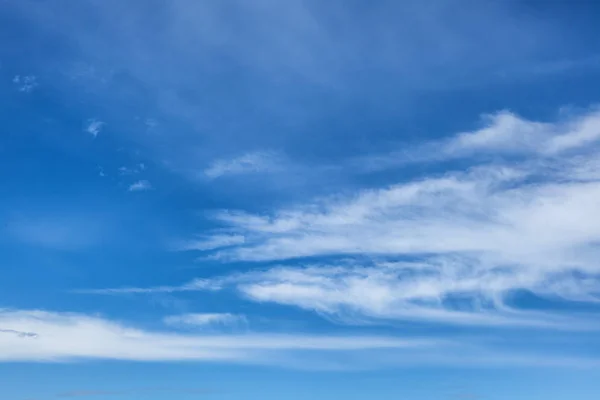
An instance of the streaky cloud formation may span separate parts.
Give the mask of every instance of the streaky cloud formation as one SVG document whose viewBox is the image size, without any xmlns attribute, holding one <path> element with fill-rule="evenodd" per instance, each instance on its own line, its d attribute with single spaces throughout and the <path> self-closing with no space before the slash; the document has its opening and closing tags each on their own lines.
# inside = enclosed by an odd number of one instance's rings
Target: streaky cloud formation
<svg viewBox="0 0 600 400">
<path fill-rule="evenodd" d="M 522 161 L 526 158 L 551 159 L 555 157 L 569 157 L 568 150 L 576 151 L 589 144 L 593 144 L 599 139 L 598 126 L 600 122 L 600 111 L 596 105 L 586 112 L 567 115 L 555 122 L 544 122 L 527 120 L 507 110 L 485 115 L 481 118 L 482 128 L 472 131 L 459 133 L 449 138 L 422 143 L 416 146 L 385 154 L 362 156 L 349 164 L 352 168 L 366 172 L 378 171 L 414 163 L 433 163 L 474 157 L 517 157 Z"/>
<path fill-rule="evenodd" d="M 461 133 L 443 142 L 440 154 L 450 156 L 485 151 L 496 156 L 492 162 L 484 158 L 465 171 L 448 172 L 399 183 L 383 188 L 362 190 L 352 195 L 325 198 L 309 204 L 262 215 L 226 210 L 216 214 L 215 219 L 223 225 L 203 249 L 216 247 L 211 258 L 226 261 L 281 261 L 306 257 L 367 255 L 380 258 L 371 265 L 322 265 L 306 268 L 288 266 L 261 273 L 248 272 L 249 282 L 237 276 L 214 281 L 212 285 L 201 279 L 178 288 L 161 288 L 157 290 L 202 290 L 218 287 L 225 282 L 237 282 L 243 296 L 257 301 L 282 303 L 325 313 L 339 313 L 343 308 L 368 317 L 419 319 L 486 324 L 562 325 L 577 326 L 542 314 L 537 317 L 509 306 L 505 299 L 520 291 L 532 293 L 542 298 L 595 303 L 600 300 L 600 269 L 598 265 L 600 233 L 600 207 L 595 199 L 600 198 L 600 118 L 595 110 L 552 123 L 529 121 L 505 112 L 487 118 L 488 126 L 473 132 Z M 389 259 L 409 256 L 413 261 L 397 263 Z M 227 242 L 224 238 L 233 237 L 240 243 Z"/>
<path fill-rule="evenodd" d="M 596 400 L 600 357 L 600 103 L 596 82 L 600 81 L 599 3 L 559 1 L 380 0 L 376 2 L 336 0 L 81 0 L 70 2 L 7 0 L 0 7 L 0 167 L 0 399 L 150 397 L 157 400 L 194 397 L 317 399 L 383 399 L 504 398 Z M 168 390 L 214 384 L 225 392 Z"/>
<path fill-rule="evenodd" d="M 350 335 L 281 334 L 258 333 L 246 334 L 186 334 L 173 331 L 153 331 L 136 328 L 96 316 L 75 313 L 55 312 L 36 310 L 1 310 L 0 323 L 19 329 L 40 332 L 34 340 L 25 340 L 14 335 L 0 335 L 0 362 L 41 362 L 46 363 L 103 360 L 114 360 L 148 362 L 198 361 L 287 366 L 293 368 L 327 369 L 331 368 L 346 370 L 392 366 L 443 365 L 516 366 L 597 368 L 600 362 L 594 358 L 574 357 L 557 354 L 541 354 L 534 351 L 518 354 L 509 353 L 485 341 L 462 343 L 447 338 Z M 342 355 L 343 362 L 338 363 L 336 354 Z"/>
<path fill-rule="evenodd" d="M 148 361 L 201 360 L 210 361 L 241 361 L 255 358 L 259 359 L 270 351 L 314 350 L 319 351 L 355 351 L 372 349 L 426 347 L 441 345 L 442 341 L 414 338 L 379 337 L 251 334 L 245 335 L 191 335 L 172 332 L 147 331 L 130 327 L 98 317 L 72 313 L 58 313 L 35 310 L 1 310 L 0 315 L 0 324 L 13 327 L 18 331 L 39 333 L 35 340 L 25 341 L 17 335 L 0 335 L 0 361 L 62 361 L 82 359 L 106 359 Z"/>
<path fill-rule="evenodd" d="M 252 153 L 248 153 L 232 159 L 223 159 L 214 161 L 209 167 L 204 170 L 204 175 L 210 179 L 216 179 L 224 176 L 239 175 L 254 173 L 268 172 L 272 172 L 279 169 L 279 162 L 278 158 L 275 154 L 266 152 L 256 152 Z"/>
<path fill-rule="evenodd" d="M 363 190 L 349 197 L 330 197 L 305 206 L 277 211 L 270 215 L 259 215 L 236 211 L 223 211 L 215 217 L 234 234 L 246 237 L 244 244 L 218 252 L 215 257 L 237 260 L 279 260 L 297 257 L 334 254 L 442 254 L 446 253 L 481 254 L 507 263 L 524 262 L 559 268 L 566 262 L 590 271 L 596 271 L 589 257 L 600 234 L 594 217 L 596 209 L 595 197 L 600 189 L 600 166 L 598 162 L 598 147 L 594 139 L 599 137 L 600 119 L 593 113 L 573 122 L 551 125 L 534 136 L 545 138 L 539 145 L 552 150 L 553 155 L 475 164 L 466 171 L 449 172 L 401 183 L 378 189 Z M 450 142 L 452 148 L 470 149 L 474 146 L 504 149 L 503 132 L 508 132 L 501 123 L 470 134 L 462 134 Z M 530 133 L 538 130 L 539 123 L 520 120 Z M 579 146 L 580 153 L 574 156 L 554 152 Z M 555 135 L 558 125 L 575 127 L 565 133 Z"/>
</svg>

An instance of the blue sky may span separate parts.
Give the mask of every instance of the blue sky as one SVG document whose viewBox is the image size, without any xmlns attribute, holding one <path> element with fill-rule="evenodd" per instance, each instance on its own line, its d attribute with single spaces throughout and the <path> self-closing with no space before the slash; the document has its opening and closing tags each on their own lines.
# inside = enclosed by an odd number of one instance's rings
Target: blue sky
<svg viewBox="0 0 600 400">
<path fill-rule="evenodd" d="M 67 2 L 10 0 L 0 3 L 0 221 L 0 398 L 23 400 L 66 398 L 117 399 L 400 399 L 596 399 L 600 374 L 600 265 L 600 44 L 597 40 L 600 9 L 594 2 L 488 1 L 294 1 L 88 0 Z"/>
</svg>

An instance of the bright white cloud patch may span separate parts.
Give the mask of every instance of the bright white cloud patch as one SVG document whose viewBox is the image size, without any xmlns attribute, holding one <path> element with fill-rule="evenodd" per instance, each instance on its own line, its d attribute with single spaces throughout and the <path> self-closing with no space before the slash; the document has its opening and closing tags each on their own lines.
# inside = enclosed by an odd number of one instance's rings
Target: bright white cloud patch
<svg viewBox="0 0 600 400">
<path fill-rule="evenodd" d="M 209 167 L 204 170 L 204 175 L 210 179 L 215 179 L 223 176 L 262 172 L 276 171 L 278 162 L 277 158 L 274 154 L 262 152 L 255 152 L 253 153 L 248 153 L 236 158 L 217 160 L 212 163 Z"/>
</svg>

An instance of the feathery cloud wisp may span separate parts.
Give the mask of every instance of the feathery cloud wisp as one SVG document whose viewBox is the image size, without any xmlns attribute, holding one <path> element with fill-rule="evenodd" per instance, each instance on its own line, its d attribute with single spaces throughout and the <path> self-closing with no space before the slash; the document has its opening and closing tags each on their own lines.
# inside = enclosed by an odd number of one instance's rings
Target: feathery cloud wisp
<svg viewBox="0 0 600 400">
<path fill-rule="evenodd" d="M 223 159 L 214 161 L 209 167 L 204 170 L 204 175 L 210 179 L 215 179 L 223 176 L 234 175 L 263 172 L 270 172 L 278 169 L 278 162 L 277 158 L 274 154 L 263 152 L 255 152 L 253 153 L 248 153 L 232 159 Z"/>
<path fill-rule="evenodd" d="M 440 154 L 455 157 L 484 151 L 494 155 L 494 161 L 474 160 L 471 168 L 394 184 L 384 188 L 364 190 L 347 197 L 326 198 L 301 206 L 282 209 L 266 215 L 224 210 L 214 216 L 222 225 L 211 238 L 217 242 L 225 236 L 239 238 L 239 243 L 216 249 L 211 256 L 219 260 L 268 261 L 321 256 L 368 256 L 385 259 L 375 265 L 341 266 L 335 262 L 315 268 L 284 267 L 263 273 L 230 276 L 208 282 L 196 281 L 181 287 L 187 290 L 207 290 L 234 284 L 248 299 L 270 301 L 335 314 L 346 308 L 366 317 L 438 320 L 442 322 L 519 325 L 578 325 L 554 316 L 529 314 L 509 306 L 504 299 L 516 291 L 526 291 L 542 298 L 595 303 L 600 301 L 600 269 L 598 265 L 600 234 L 600 158 L 600 117 L 596 110 L 553 123 L 530 121 L 503 112 L 489 120 L 489 125 L 477 131 L 461 134 L 433 146 L 442 146 Z M 413 263 L 390 263 L 390 258 L 413 258 Z M 127 288 L 123 290 L 154 290 Z"/>
<path fill-rule="evenodd" d="M 26 332 L 36 332 L 40 335 L 33 340 L 25 341 L 15 335 L 0 335 L 0 361 L 59 361 L 83 359 L 106 359 L 148 361 L 189 360 L 210 360 L 246 361 L 259 359 L 270 351 L 280 352 L 305 350 L 336 351 L 344 351 L 393 348 L 435 347 L 442 344 L 434 340 L 387 337 L 290 335 L 187 335 L 170 332 L 155 332 L 127 327 L 112 321 L 83 314 L 59 313 L 31 310 L 0 310 L 0 325 L 11 326 L 16 330 Z"/>
<path fill-rule="evenodd" d="M 151 331 L 129 327 L 113 321 L 83 314 L 50 312 L 35 310 L 0 310 L 0 324 L 12 326 L 17 330 L 39 332 L 39 337 L 27 341 L 14 335 L 0 335 L 0 362 L 65 362 L 87 360 L 118 360 L 144 362 L 172 361 L 229 362 L 268 364 L 316 369 L 327 368 L 324 363 L 334 368 L 378 368 L 395 365 L 493 365 L 517 365 L 578 368 L 597 368 L 600 364 L 599 360 L 592 358 L 564 357 L 559 354 L 540 354 L 533 350 L 527 353 L 511 354 L 484 341 L 476 342 L 471 338 L 466 342 L 446 339 L 386 336 L 334 336 L 302 334 L 184 334 L 165 331 Z M 341 355 L 343 361 L 337 364 L 337 355 Z"/>
</svg>

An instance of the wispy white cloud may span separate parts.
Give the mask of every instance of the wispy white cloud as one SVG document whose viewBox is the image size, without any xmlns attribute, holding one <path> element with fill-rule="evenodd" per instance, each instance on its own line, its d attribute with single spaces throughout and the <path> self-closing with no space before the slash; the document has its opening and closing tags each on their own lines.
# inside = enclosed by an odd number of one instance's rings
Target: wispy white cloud
<svg viewBox="0 0 600 400">
<path fill-rule="evenodd" d="M 189 314 L 174 315 L 164 318 L 164 322 L 168 325 L 184 327 L 200 327 L 223 326 L 234 326 L 245 322 L 246 318 L 242 315 L 237 315 L 229 313 L 187 313 Z"/>
<path fill-rule="evenodd" d="M 307 256 L 341 254 L 396 254 L 485 253 L 507 262 L 522 262 L 554 265 L 564 263 L 581 265 L 589 261 L 587 252 L 596 252 L 594 244 L 600 237 L 600 231 L 594 217 L 598 208 L 594 201 L 600 190 L 600 175 L 598 169 L 600 118 L 593 112 L 585 117 L 554 125 L 547 125 L 531 122 L 521 133 L 537 131 L 536 138 L 546 138 L 539 143 L 543 153 L 526 158 L 475 165 L 466 171 L 456 171 L 395 184 L 383 188 L 360 191 L 348 197 L 325 198 L 304 206 L 280 210 L 268 215 L 259 215 L 236 211 L 223 211 L 215 216 L 232 234 L 245 236 L 245 243 L 215 253 L 219 258 L 245 260 L 273 260 Z M 503 131 L 513 132 L 502 123 L 499 132 L 479 131 L 472 134 L 461 134 L 449 142 L 448 148 L 492 148 L 497 156 L 511 141 Z M 567 148 L 579 150 L 576 154 L 562 154 Z M 514 118 L 510 116 L 508 125 L 515 126 Z M 563 125 L 574 128 L 563 132 Z M 594 271 L 593 263 L 586 266 Z"/>
<path fill-rule="evenodd" d="M 110 295 L 133 294 L 171 293 L 180 292 L 200 291 L 203 290 L 214 291 L 219 290 L 223 287 L 222 283 L 212 280 L 196 279 L 186 284 L 177 286 L 159 286 L 146 288 L 136 287 L 107 288 L 99 289 L 84 289 L 74 290 L 73 293 L 89 294 Z"/>
<path fill-rule="evenodd" d="M 263 172 L 272 172 L 280 169 L 278 157 L 272 153 L 262 152 L 252 152 L 230 159 L 223 159 L 214 161 L 209 167 L 204 170 L 204 175 L 210 179 L 215 179 L 224 176 L 245 174 Z"/>
<path fill-rule="evenodd" d="M 356 169 L 370 171 L 383 170 L 404 165 L 425 162 L 432 163 L 457 159 L 469 159 L 473 157 L 499 157 L 508 156 L 519 157 L 521 162 L 526 158 L 547 159 L 556 162 L 556 157 L 570 156 L 569 151 L 585 150 L 584 146 L 597 144 L 600 137 L 598 126 L 600 122 L 600 112 L 597 106 L 584 113 L 563 117 L 555 121 L 532 121 L 506 110 L 482 116 L 481 127 L 471 131 L 463 132 L 446 139 L 424 143 L 398 151 L 361 157 L 350 163 L 349 167 Z"/>
<path fill-rule="evenodd" d="M 85 131 L 94 137 L 94 138 L 98 136 L 102 129 L 105 124 L 105 123 L 96 119 L 91 119 L 87 121 L 87 124 L 85 128 Z"/>
<path fill-rule="evenodd" d="M 152 186 L 148 180 L 140 180 L 133 183 L 129 186 L 128 190 L 132 192 L 142 191 L 146 191 L 152 189 Z"/>
<path fill-rule="evenodd" d="M 528 289 L 538 293 L 560 293 L 561 288 L 573 285 L 573 279 L 566 278 L 555 287 L 550 289 L 534 277 L 511 270 L 476 268 L 466 260 L 439 259 L 421 263 L 380 263 L 367 267 L 362 265 L 329 267 L 325 266 L 311 266 L 306 268 L 283 267 L 240 277 L 236 287 L 246 297 L 255 301 L 285 304 L 315 311 L 348 322 L 372 321 L 376 319 L 424 321 L 471 325 L 482 325 L 502 327 L 531 327 L 574 330 L 600 329 L 600 324 L 590 323 L 587 315 L 557 315 L 547 312 L 523 311 L 506 304 L 506 292 L 518 289 Z"/>
<path fill-rule="evenodd" d="M 305 205 L 283 209 L 264 215 L 224 210 L 214 216 L 223 225 L 214 235 L 214 241 L 220 241 L 225 233 L 245 239 L 213 252 L 212 257 L 219 260 L 268 261 L 321 256 L 367 256 L 384 258 L 410 257 L 419 263 L 363 265 L 344 267 L 334 263 L 309 269 L 286 267 L 261 274 L 227 277 L 197 286 L 199 290 L 233 284 L 249 299 L 287 304 L 331 314 L 346 310 L 368 317 L 418 319 L 484 324 L 578 325 L 552 316 L 528 314 L 508 306 L 504 298 L 515 291 L 527 291 L 542 297 L 593 303 L 600 301 L 600 269 L 598 265 L 600 234 L 600 165 L 600 117 L 596 110 L 552 123 L 526 120 L 509 113 L 501 113 L 489 118 L 486 126 L 474 132 L 462 133 L 441 143 L 435 143 L 443 157 L 489 152 L 494 162 L 476 159 L 468 170 L 423 177 L 377 189 L 362 190 L 354 194 L 321 199 Z M 193 284 L 183 286 L 189 291 Z"/>
<path fill-rule="evenodd" d="M 282 353 L 292 351 L 356 351 L 372 349 L 402 349 L 435 347 L 445 343 L 440 341 L 412 338 L 349 336 L 280 335 L 261 334 L 233 335 L 192 335 L 169 332 L 149 331 L 128 327 L 113 321 L 83 314 L 59 313 L 31 310 L 1 310 L 0 315 L 0 325 L 13 327 L 17 331 L 36 332 L 38 336 L 27 341 L 15 335 L 0 335 L 0 361 L 40 361 L 44 362 L 89 359 L 103 359 L 149 361 L 187 360 L 208 361 L 249 361 L 264 362 L 264 357 L 271 352 Z"/>
<path fill-rule="evenodd" d="M 516 290 L 526 290 L 543 297 L 580 301 L 600 301 L 597 297 L 600 281 L 595 279 L 579 279 L 572 275 L 561 272 L 552 273 L 522 269 L 518 267 L 491 263 L 485 266 L 481 260 L 447 256 L 411 262 L 375 261 L 368 263 L 353 262 L 300 266 L 284 266 L 203 280 L 196 280 L 181 286 L 88 290 L 79 292 L 94 294 L 145 294 L 196 291 L 213 291 L 233 288 L 244 298 L 261 303 L 271 302 L 310 310 L 344 323 L 367 323 L 398 320 L 406 320 L 464 325 L 476 325 L 586 331 L 600 329 L 600 324 L 593 323 L 586 314 L 555 314 L 550 311 L 521 310 L 510 304 L 511 294 Z"/>
<path fill-rule="evenodd" d="M 0 335 L 0 362 L 70 362 L 86 360 L 115 360 L 145 362 L 183 361 L 210 362 L 251 363 L 315 369 L 352 369 L 379 368 L 418 365 L 467 365 L 492 366 L 503 365 L 516 366 L 521 365 L 543 367 L 598 368 L 600 361 L 594 358 L 567 357 L 558 353 L 529 351 L 511 352 L 484 341 L 474 342 L 472 338 L 468 340 L 387 336 L 291 334 L 254 333 L 250 334 L 185 334 L 169 331 L 154 331 L 137 328 L 96 316 L 72 313 L 64 313 L 33 310 L 0 310 L 0 325 L 13 327 L 16 331 L 37 332 L 37 337 L 22 338 L 15 335 Z"/>
<path fill-rule="evenodd" d="M 512 113 L 506 111 L 485 117 L 486 126 L 480 130 L 460 134 L 446 144 L 445 153 L 450 154 L 458 152 L 488 151 L 494 153 L 502 152 L 519 153 L 536 153 L 547 156 L 555 156 L 563 152 L 574 149 L 579 149 L 583 146 L 597 142 L 600 138 L 600 111 L 596 109 L 587 113 L 556 122 L 537 122 L 524 119 Z"/>
</svg>

